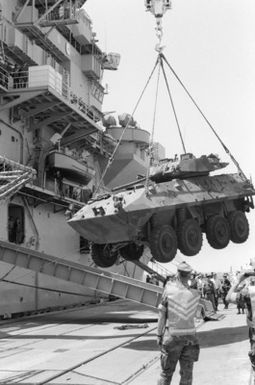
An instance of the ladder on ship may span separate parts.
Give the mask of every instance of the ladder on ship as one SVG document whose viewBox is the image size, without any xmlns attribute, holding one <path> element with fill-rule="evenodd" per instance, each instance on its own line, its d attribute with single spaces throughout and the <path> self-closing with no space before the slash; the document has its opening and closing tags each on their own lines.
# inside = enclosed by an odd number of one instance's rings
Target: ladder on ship
<svg viewBox="0 0 255 385">
<path fill-rule="evenodd" d="M 32 181 L 37 172 L 34 169 L 30 168 L 1 156 L 0 157 L 0 199 L 4 199 L 9 198 L 15 194 L 18 191 L 26 184 Z"/>
</svg>

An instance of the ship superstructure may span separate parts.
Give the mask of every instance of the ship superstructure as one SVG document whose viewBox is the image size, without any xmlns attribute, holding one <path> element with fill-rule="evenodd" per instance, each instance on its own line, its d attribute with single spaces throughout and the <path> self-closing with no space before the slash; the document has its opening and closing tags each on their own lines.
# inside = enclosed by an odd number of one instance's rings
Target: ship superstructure
<svg viewBox="0 0 255 385">
<path fill-rule="evenodd" d="M 131 182 L 140 177 L 143 177 L 149 165 L 149 155 L 150 135 L 148 131 L 141 128 L 137 122 L 132 118 L 130 114 L 124 113 L 115 118 L 112 114 L 103 119 L 103 124 L 106 128 L 105 135 L 105 139 L 110 135 L 118 144 L 118 148 L 114 155 L 109 168 L 105 174 L 104 181 L 108 188 L 112 189 L 118 186 Z M 165 148 L 157 142 L 153 143 L 154 158 L 157 161 L 165 157 Z"/>
<path fill-rule="evenodd" d="M 2 1 L 0 16 L 0 165 L 1 211 L 0 240 L 43 253 L 47 253 L 88 265 L 93 265 L 86 241 L 68 226 L 65 220 L 65 212 L 70 205 L 75 210 L 81 208 L 91 197 L 101 177 L 103 170 L 117 143 L 116 128 L 105 129 L 101 123 L 104 116 L 102 107 L 105 91 L 102 81 L 103 70 L 117 70 L 121 56 L 114 53 L 106 53 L 101 50 L 92 27 L 92 21 L 86 11 L 85 0 L 45 0 Z M 65 287 L 57 279 L 44 277 L 39 273 L 30 272 L 1 263 L 1 271 L 5 281 L 1 281 L 0 315 L 37 309 L 45 307 L 81 301 L 74 293 L 85 294 L 91 297 L 95 293 L 74 285 L 66 284 L 66 290 L 71 294 L 63 294 Z M 145 131 L 132 127 L 135 141 L 144 150 L 136 154 L 138 168 L 133 164 L 132 181 L 136 174 L 143 171 L 143 161 L 146 165 L 146 156 L 145 149 L 149 142 L 148 135 Z M 115 267 L 115 271 L 125 271 L 128 275 L 138 277 L 143 272 L 136 266 L 125 263 Z M 109 175 L 105 179 L 106 184 L 115 183 Z M 52 292 L 39 290 L 39 288 L 51 288 Z M 115 164 L 115 170 L 119 170 L 121 163 Z M 142 141 L 138 138 L 142 133 Z M 62 293 L 53 291 L 59 289 Z"/>
</svg>

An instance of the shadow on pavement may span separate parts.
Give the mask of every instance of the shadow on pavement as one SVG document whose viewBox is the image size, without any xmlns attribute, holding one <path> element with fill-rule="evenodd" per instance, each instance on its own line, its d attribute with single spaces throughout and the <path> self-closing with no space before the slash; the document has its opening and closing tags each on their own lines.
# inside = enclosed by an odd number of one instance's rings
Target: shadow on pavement
<svg viewBox="0 0 255 385">
<path fill-rule="evenodd" d="M 243 326 L 239 327 L 235 327 L 216 329 L 209 331 L 198 332 L 198 336 L 201 348 L 208 348 L 218 346 L 226 345 L 243 341 L 248 340 L 248 330 L 247 326 Z M 159 349 L 156 343 L 156 334 L 154 339 L 149 339 L 145 341 L 133 341 L 123 347 L 127 349 L 150 351 L 158 351 Z"/>
<path fill-rule="evenodd" d="M 131 343 L 127 344 L 121 348 L 134 350 L 141 351 L 158 351 L 159 353 L 159 347 L 157 346 L 156 339 L 156 335 L 155 338 L 144 341 L 132 341 Z"/>
<path fill-rule="evenodd" d="M 247 326 L 242 326 L 238 327 L 235 327 L 215 329 L 210 331 L 202 331 L 198 333 L 198 336 L 200 343 L 201 348 L 213 347 L 216 346 L 225 345 L 233 343 L 240 342 L 246 340 L 248 340 L 248 330 Z"/>
<path fill-rule="evenodd" d="M 47 320 L 42 320 L 42 322 L 38 322 L 38 324 L 44 324 L 53 323 L 58 324 L 63 323 L 67 324 L 67 323 L 83 325 L 90 324 L 114 323 L 146 323 L 144 322 L 154 323 L 158 321 L 156 317 L 144 316 L 143 318 L 134 316 L 134 313 L 118 314 L 105 313 L 98 315 L 90 315 L 82 316 L 74 318 L 66 315 L 62 317 L 59 316 L 57 319 L 54 317 L 47 317 Z"/>
</svg>

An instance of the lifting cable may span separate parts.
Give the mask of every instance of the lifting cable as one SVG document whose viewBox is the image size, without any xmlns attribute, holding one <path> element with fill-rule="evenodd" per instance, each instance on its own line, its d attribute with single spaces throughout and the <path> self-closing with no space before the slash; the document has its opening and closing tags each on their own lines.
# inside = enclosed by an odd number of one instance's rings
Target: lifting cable
<svg viewBox="0 0 255 385">
<path fill-rule="evenodd" d="M 163 59 L 162 61 L 163 54 L 161 53 L 159 54 L 160 58 L 160 64 L 162 68 L 162 70 L 164 77 L 168 93 L 173 111 L 175 118 L 179 134 L 181 140 L 184 153 L 186 153 L 186 150 L 182 134 L 179 123 L 176 111 L 173 100 L 169 85 L 166 75 L 165 70 L 163 64 Z"/>
<path fill-rule="evenodd" d="M 118 149 L 126 130 L 128 127 L 138 107 L 147 87 L 152 77 L 159 62 L 159 57 L 158 57 L 155 64 L 153 69 L 141 93 L 131 115 L 128 120 L 123 130 L 116 146 L 112 154 L 109 159 L 106 167 L 100 179 L 97 187 L 94 193 L 94 197 L 97 194 L 102 184 L 104 178 L 106 174 L 114 159 L 114 157 Z"/>
<path fill-rule="evenodd" d="M 153 159 L 153 146 L 154 138 L 155 126 L 156 112 L 158 96 L 160 70 L 162 70 L 170 101 L 174 115 L 175 119 L 182 145 L 184 153 L 186 153 L 186 150 L 180 126 L 175 107 L 171 91 L 169 85 L 164 67 L 164 64 L 162 58 L 162 49 L 157 48 L 155 49 L 159 52 L 158 56 L 158 60 L 159 66 L 157 84 L 155 102 L 153 120 L 153 125 L 152 129 L 151 140 L 149 150 L 149 162 L 146 174 L 145 186 L 145 190 L 147 193 L 149 181 L 150 171 L 151 160 Z"/>
<path fill-rule="evenodd" d="M 154 142 L 154 136 L 155 128 L 156 116 L 158 97 L 159 86 L 160 74 L 161 67 L 160 62 L 160 58 L 159 54 L 157 59 L 158 69 L 158 73 L 157 78 L 156 91 L 154 107 L 153 118 L 152 130 L 150 143 L 148 151 L 149 153 L 149 157 L 148 166 L 146 171 L 145 188 L 145 193 L 147 193 L 149 184 L 150 171 L 150 167 L 153 159 L 154 157 L 153 150 L 154 150 L 153 146 Z"/>
<path fill-rule="evenodd" d="M 228 154 L 235 165 L 236 166 L 239 173 L 245 180 L 248 180 L 244 173 L 240 167 L 239 164 L 232 154 L 231 154 L 229 150 L 221 139 L 216 131 L 196 102 L 188 90 L 185 86 L 172 67 L 162 52 L 160 53 L 161 59 L 162 60 L 163 59 L 175 77 L 182 87 L 193 103 L 204 119 L 215 135 L 221 144 L 227 154 Z"/>
</svg>

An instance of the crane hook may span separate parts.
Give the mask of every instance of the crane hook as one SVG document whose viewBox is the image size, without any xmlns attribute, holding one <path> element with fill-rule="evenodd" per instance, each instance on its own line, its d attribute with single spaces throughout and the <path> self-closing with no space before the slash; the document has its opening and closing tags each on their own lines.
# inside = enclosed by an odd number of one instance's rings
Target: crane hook
<svg viewBox="0 0 255 385">
<path fill-rule="evenodd" d="M 160 53 L 162 52 L 164 47 L 162 45 L 163 33 L 162 18 L 156 18 L 156 27 L 155 27 L 157 39 L 158 39 L 158 43 L 156 44 L 155 49 L 158 53 Z"/>
<path fill-rule="evenodd" d="M 162 52 L 163 48 L 161 44 L 163 36 L 162 18 L 165 12 L 169 9 L 171 9 L 171 1 L 169 0 L 145 0 L 145 2 L 146 10 L 149 11 L 155 16 L 156 20 L 156 28 L 155 28 L 158 41 L 155 48 L 158 53 Z"/>
</svg>

